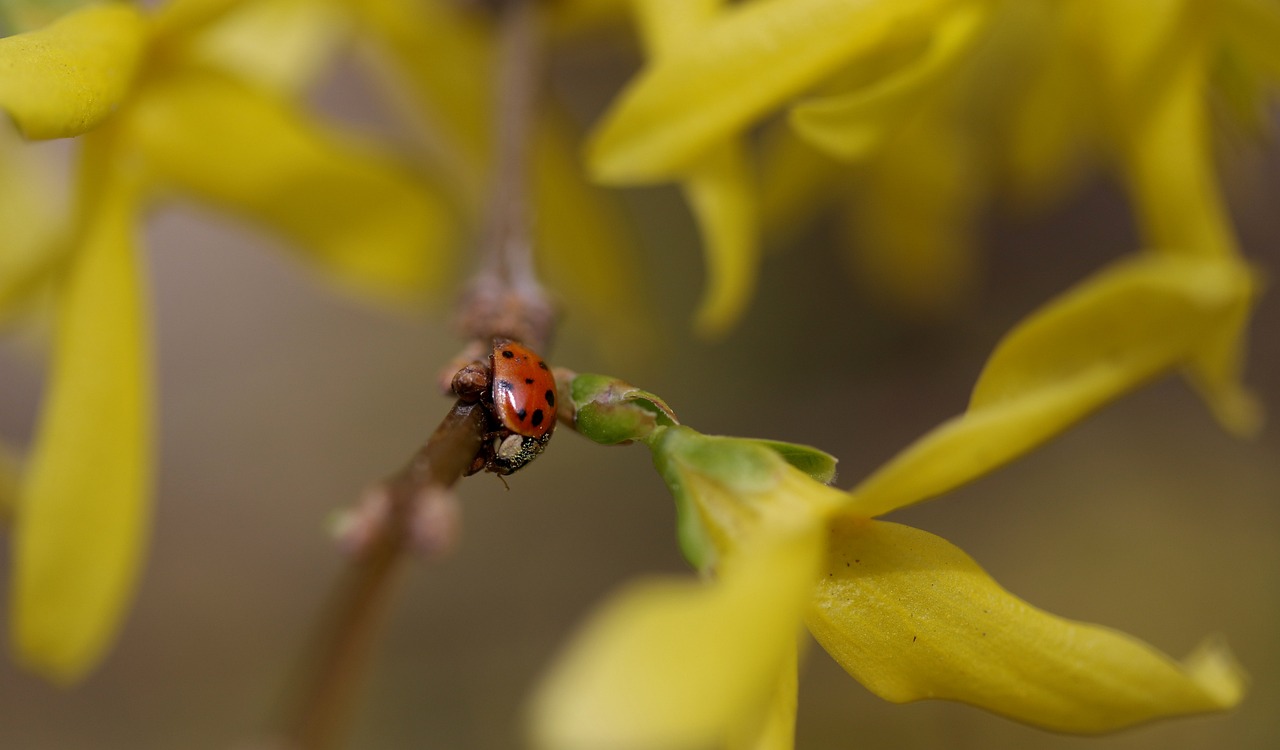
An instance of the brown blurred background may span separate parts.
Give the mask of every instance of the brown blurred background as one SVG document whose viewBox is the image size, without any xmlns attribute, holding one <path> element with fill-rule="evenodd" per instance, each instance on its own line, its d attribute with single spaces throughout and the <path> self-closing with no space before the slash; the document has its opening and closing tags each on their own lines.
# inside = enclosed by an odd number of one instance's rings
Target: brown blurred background
<svg viewBox="0 0 1280 750">
<path fill-rule="evenodd" d="M 449 403 L 434 391 L 435 372 L 458 348 L 443 316 L 388 315 L 337 294 L 292 262 L 284 246 L 210 213 L 179 207 L 158 214 L 146 231 L 158 345 L 160 458 L 150 563 L 121 639 L 101 669 L 77 689 L 59 690 L 0 661 L 0 748 L 225 748 L 257 737 L 272 715 L 343 563 L 326 534 L 326 520 L 371 481 L 399 467 L 436 425 Z M 802 669 L 799 748 L 1280 748 L 1280 430 L 1273 421 L 1257 442 L 1240 442 L 1220 432 L 1189 388 L 1170 377 L 1115 405 L 1033 455 L 963 490 L 891 517 L 943 536 L 968 551 L 1011 591 L 1054 613 L 1124 629 L 1179 657 L 1210 633 L 1223 633 L 1254 680 L 1245 705 L 1227 715 L 1167 722 L 1095 740 L 1048 734 L 962 706 L 933 701 L 898 707 L 874 698 L 813 647 Z M 984 237 L 983 288 L 971 306 L 941 324 L 910 325 L 870 306 L 853 289 L 829 233 L 819 227 L 800 245 L 770 255 L 750 314 L 731 336 L 717 343 L 698 342 L 688 331 L 702 272 L 692 223 L 674 190 L 629 193 L 635 226 L 644 227 L 649 281 L 663 318 L 655 323 L 665 347 L 646 361 L 621 365 L 594 357 L 588 325 L 569 309 L 551 362 L 574 369 L 615 373 L 666 397 L 686 423 L 706 432 L 774 438 L 816 444 L 841 458 L 840 486 L 847 487 L 924 431 L 961 411 L 984 358 L 1003 332 L 1037 305 L 1136 244 L 1121 194 L 1098 183 L 1052 216 L 1029 223 L 995 214 Z M 463 482 L 464 538 L 458 555 L 438 565 L 412 565 L 402 580 L 371 670 L 353 736 L 353 748 L 519 748 L 522 700 L 576 623 L 611 589 L 636 575 L 686 570 L 674 543 L 671 501 L 642 448 L 599 448 L 564 430 L 542 458 L 510 480 L 511 490 L 487 474 Z M 1280 275 L 1280 162 L 1248 160 L 1234 170 L 1232 204 L 1248 255 L 1271 276 Z M 27 348 L 0 348 L 0 434 L 24 439 L 32 429 L 40 394 L 40 366 Z M 1280 408 L 1280 301 L 1266 296 L 1254 321 L 1249 379 L 1274 415 Z"/>
</svg>

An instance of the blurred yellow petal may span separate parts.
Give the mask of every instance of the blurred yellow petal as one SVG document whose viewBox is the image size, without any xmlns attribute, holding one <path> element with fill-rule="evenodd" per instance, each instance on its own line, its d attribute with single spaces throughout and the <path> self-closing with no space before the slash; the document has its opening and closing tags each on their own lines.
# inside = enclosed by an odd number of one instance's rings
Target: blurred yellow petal
<svg viewBox="0 0 1280 750">
<path fill-rule="evenodd" d="M 851 92 L 804 101 L 791 109 L 790 122 L 797 131 L 814 145 L 846 161 L 860 160 L 876 150 L 901 127 L 902 122 L 928 102 L 931 92 L 978 37 L 991 10 L 985 2 L 963 3 L 938 22 L 928 46 L 914 62 L 866 87 Z"/>
<path fill-rule="evenodd" d="M 1087 150 L 1100 136 L 1099 98 L 1093 90 L 1094 84 L 1082 68 L 1079 52 L 1061 20 L 1060 7 L 1050 4 L 1027 3 L 1006 6 L 1025 14 L 1016 27 L 1018 39 L 1028 53 L 1020 57 L 1031 69 L 1007 115 L 1007 130 L 995 143 L 1002 151 L 1015 197 L 1024 208 L 1041 209 L 1056 204 L 1079 180 L 1084 170 L 1090 166 Z"/>
<path fill-rule="evenodd" d="M 765 235 L 771 243 L 787 246 L 817 218 L 848 196 L 853 173 L 847 167 L 803 140 L 789 126 L 768 128 L 762 140 L 760 162 L 761 222 Z"/>
<path fill-rule="evenodd" d="M 850 243 L 854 273 L 865 292 L 905 318 L 934 319 L 952 313 L 974 288 L 977 276 L 973 226 L 986 181 L 972 143 L 942 115 L 928 111 L 898 129 L 887 148 L 867 161 L 862 189 L 857 191 L 852 210 L 844 213 L 847 230 L 856 240 Z"/>
<path fill-rule="evenodd" d="M 346 33 L 346 20 L 342 13 L 328 0 L 258 0 L 239 7 L 192 39 L 184 52 L 184 61 L 208 65 L 284 94 L 302 94 L 327 65 Z"/>
<path fill-rule="evenodd" d="M 741 133 L 754 121 L 821 79 L 915 26 L 929 22 L 943 0 L 901 0 L 891 3 L 839 0 L 766 0 L 732 7 L 718 15 L 693 41 L 652 62 L 628 87 L 605 118 L 589 147 L 589 165 L 596 178 L 612 184 L 666 180 L 689 165 L 715 142 Z"/>
<path fill-rule="evenodd" d="M 798 698 L 798 651 L 794 649 L 788 652 L 787 662 L 779 675 L 774 695 L 757 721 L 745 727 L 742 733 L 731 737 L 727 744 L 728 750 L 793 750 L 795 743 L 795 727 Z"/>
<path fill-rule="evenodd" d="M 1051 730 L 1082 733 L 1106 732 L 1158 718 L 1230 709 L 1243 698 L 1245 678 L 1224 646 L 1208 642 L 1180 664 L 1133 637 L 1106 628 L 1062 619 L 1035 608 L 1005 591 L 962 551 L 940 538 L 910 527 L 880 521 L 854 521 L 833 530 L 825 571 L 820 574 L 816 598 L 806 620 L 816 639 L 856 679 L 879 696 L 898 703 L 933 697 L 960 701 Z"/>
<path fill-rule="evenodd" d="M 873 516 L 935 496 L 976 478 L 1028 452 L 1102 406 L 1177 365 L 1185 363 L 1210 340 L 1235 323 L 1241 299 L 1248 297 L 1253 283 L 1248 271 L 1232 263 L 1144 255 L 1115 265 L 1043 307 L 1010 332 L 991 355 L 974 389 L 968 412 L 941 425 L 896 456 L 852 491 L 857 513 Z"/>
<path fill-rule="evenodd" d="M 695 327 L 701 335 L 710 337 L 724 334 L 741 316 L 751 298 L 759 263 L 759 234 L 756 186 L 750 154 L 735 138 L 710 149 L 680 174 L 685 194 L 699 225 L 707 270 L 707 278 L 702 299 L 695 315 Z M 721 8 L 722 0 L 642 0 L 636 4 L 639 26 L 651 56 L 659 60 L 698 42 L 698 35 Z"/>
<path fill-rule="evenodd" d="M 684 45 L 696 43 L 696 36 L 724 5 L 724 0 L 633 0 L 632 5 L 641 36 L 650 56 L 659 58 L 678 52 Z"/>
<path fill-rule="evenodd" d="M 1274 81 L 1280 81 L 1280 8 L 1267 0 L 1225 0 L 1221 4 L 1224 31 L 1230 40 L 1241 48 L 1249 64 L 1263 71 Z"/>
<path fill-rule="evenodd" d="M 19 460 L 13 450 L 4 442 L 0 440 L 0 523 L 7 524 L 13 516 L 18 501 L 21 473 Z"/>
<path fill-rule="evenodd" d="M 248 5 L 251 0 L 167 0 L 156 9 L 153 20 L 153 24 L 158 37 L 169 39 L 194 37 L 197 33 L 243 5 Z"/>
<path fill-rule="evenodd" d="M 373 40 L 372 59 L 379 73 L 390 80 L 388 96 L 411 112 L 427 142 L 433 162 L 441 165 L 449 175 L 464 204 L 477 216 L 488 193 L 493 104 L 490 86 L 477 84 L 493 80 L 495 63 L 493 37 L 478 13 L 464 13 L 457 3 L 396 0 L 363 0 L 347 4 L 356 20 Z"/>
<path fill-rule="evenodd" d="M 555 37 L 569 36 L 593 32 L 599 33 L 602 27 L 624 27 L 630 18 L 631 0 L 559 0 L 547 8 L 550 13 L 548 32 Z"/>
<path fill-rule="evenodd" d="M 1064 4 L 1065 9 L 1076 16 L 1068 21 L 1077 27 L 1100 65 L 1095 83 L 1119 98 L 1141 97 L 1154 78 L 1164 74 L 1162 70 L 1176 55 L 1170 54 L 1194 16 L 1196 0 L 1109 0 L 1105 3 L 1081 2 Z"/>
<path fill-rule="evenodd" d="M 22 491 L 14 535 L 13 636 L 16 653 L 28 665 L 56 682 L 73 682 L 96 664 L 117 631 L 134 589 L 147 536 L 151 466 L 150 360 L 145 307 L 134 235 L 139 189 L 132 177 L 109 171 L 114 166 L 103 162 L 110 144 L 95 140 L 96 133 L 87 137 L 76 254 L 59 290 L 57 337 L 51 379 Z"/>
<path fill-rule="evenodd" d="M 1150 97 L 1150 106 L 1131 113 L 1127 146 L 1124 150 L 1133 199 L 1145 242 L 1158 252 L 1179 256 L 1206 257 L 1233 257 L 1239 255 L 1236 239 L 1219 185 L 1211 142 L 1204 49 L 1190 46 L 1163 70 L 1164 87 Z M 1234 325 L 1222 327 L 1200 347 L 1191 363 L 1190 374 L 1224 428 L 1241 435 L 1253 435 L 1261 428 L 1261 408 L 1241 383 L 1245 331 L 1253 301 L 1251 295 L 1238 301 Z"/>
<path fill-rule="evenodd" d="M 30 145 L 18 143 L 18 136 L 6 128 L 0 128 L 0 227 L 4 233 L 0 253 L 0 325 L 23 311 L 37 293 L 48 288 L 66 256 L 66 238 L 53 187 L 47 179 L 46 166 L 30 150 Z"/>
<path fill-rule="evenodd" d="M 148 40 L 146 22 L 137 9 L 129 5 L 113 3 L 85 8 L 71 13 L 43 29 L 0 39 L 0 110 L 6 111 L 26 138 L 43 139 L 75 136 L 93 129 L 116 110 L 130 92 L 142 53 Z"/>
<path fill-rule="evenodd" d="M 1253 392 L 1242 384 L 1248 324 L 1258 292 L 1256 282 L 1248 293 L 1239 298 L 1230 314 L 1230 321 L 1210 332 L 1199 348 L 1189 364 L 1188 377 L 1203 397 L 1221 426 L 1231 433 L 1241 437 L 1255 437 L 1261 430 L 1265 420 L 1264 408 Z"/>
<path fill-rule="evenodd" d="M 684 192 L 698 220 L 707 268 L 707 280 L 694 322 L 699 333 L 705 336 L 720 336 L 740 319 L 754 292 L 759 265 L 760 245 L 756 184 L 750 159 L 741 144 L 732 141 L 716 147 L 703 156 L 683 177 Z"/>
<path fill-rule="evenodd" d="M 656 343 L 656 317 L 646 286 L 634 235 L 611 195 L 588 182 L 575 152 L 567 123 L 561 118 L 546 116 L 539 119 L 532 156 L 535 248 L 547 281 L 567 302 L 571 312 L 566 323 L 571 327 L 578 322 L 587 325 L 600 352 L 614 363 L 639 366 L 651 356 Z"/>
<path fill-rule="evenodd" d="M 400 299 L 414 300 L 446 278 L 452 258 L 453 227 L 449 207 L 425 183 L 393 161 L 390 156 L 359 145 L 316 126 L 284 102 L 235 80 L 209 72 L 190 71 L 154 81 L 129 113 L 130 134 L 163 185 L 172 186 L 280 232 L 307 251 L 307 256 L 341 283 Z"/>
<path fill-rule="evenodd" d="M 576 637 L 534 697 L 532 732 L 536 746 L 561 750 L 655 750 L 717 746 L 759 722 L 778 689 L 780 676 L 791 663 L 803 612 L 813 589 L 824 531 L 816 525 L 775 531 L 726 566 L 719 581 L 657 580 L 632 584 L 599 610 Z"/>
<path fill-rule="evenodd" d="M 1130 120 L 1124 152 L 1134 201 L 1145 244 L 1158 251 L 1188 255 L 1217 256 L 1236 253 L 1236 243 L 1219 188 L 1211 145 L 1205 49 L 1189 46 L 1162 70 L 1165 83 L 1158 91 L 1147 94 L 1149 104 L 1129 113 Z"/>
</svg>

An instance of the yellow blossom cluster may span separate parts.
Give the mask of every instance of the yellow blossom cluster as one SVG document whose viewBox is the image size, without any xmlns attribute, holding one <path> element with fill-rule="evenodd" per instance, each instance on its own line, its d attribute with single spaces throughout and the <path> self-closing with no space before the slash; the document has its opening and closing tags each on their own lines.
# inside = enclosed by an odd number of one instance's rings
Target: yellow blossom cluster
<svg viewBox="0 0 1280 750">
<path fill-rule="evenodd" d="M 649 302 L 635 289 L 637 254 L 610 204 L 594 186 L 678 182 L 702 232 L 708 279 L 694 325 L 713 336 L 740 320 L 757 284 L 762 243 L 835 208 L 860 240 L 853 265 L 904 309 L 943 311 L 975 285 L 976 217 L 1003 190 L 1029 205 L 1049 205 L 1093 169 L 1112 173 L 1128 194 L 1142 246 L 1027 317 L 993 351 L 963 413 L 926 434 L 849 491 L 829 487 L 835 460 L 806 446 L 703 435 L 677 423 L 652 394 L 626 391 L 648 426 L 637 433 L 677 500 L 681 544 L 702 580 L 656 580 L 631 585 L 594 616 L 536 694 L 531 733 L 543 748 L 792 747 L 798 634 L 804 626 L 853 677 L 889 701 L 952 698 L 1053 730 L 1100 733 L 1159 717 L 1227 709 L 1242 699 L 1244 678 L 1224 646 L 1210 642 L 1180 663 L 1121 633 L 1052 616 L 1016 599 L 946 540 L 878 517 L 951 490 L 1027 453 L 1105 405 L 1167 372 L 1183 371 L 1227 430 L 1246 435 L 1258 429 L 1261 413 L 1241 381 L 1245 330 L 1259 284 L 1239 251 L 1214 163 L 1214 97 L 1253 117 L 1280 79 L 1280 4 L 1262 0 L 559 0 L 542 15 L 552 39 L 631 15 L 646 59 L 589 137 L 581 167 L 566 117 L 540 110 L 531 140 L 531 201 L 542 260 L 580 317 L 599 321 L 604 345 L 626 350 L 644 334 Z M 458 240 L 484 211 L 495 108 L 487 82 L 496 64 L 492 28 L 457 0 L 171 0 L 149 11 L 125 2 L 86 3 L 0 40 L 0 106 L 26 140 L 76 139 L 71 216 L 61 219 L 36 198 L 20 143 L 0 131 L 0 323 L 51 297 L 56 317 L 48 388 L 34 444 L 24 458 L 0 443 L 0 514 L 13 532 L 12 639 L 22 661 L 60 683 L 80 679 L 108 649 L 130 600 L 146 545 L 152 457 L 149 314 L 136 234 L 148 210 L 166 200 L 195 200 L 284 237 L 310 265 L 343 287 L 404 303 L 422 302 L 448 283 Z M 424 164 L 409 168 L 390 147 L 346 132 L 307 109 L 304 92 L 342 42 L 362 43 L 368 62 L 423 134 Z M 571 384 L 580 417 L 600 405 L 584 380 Z"/>
</svg>

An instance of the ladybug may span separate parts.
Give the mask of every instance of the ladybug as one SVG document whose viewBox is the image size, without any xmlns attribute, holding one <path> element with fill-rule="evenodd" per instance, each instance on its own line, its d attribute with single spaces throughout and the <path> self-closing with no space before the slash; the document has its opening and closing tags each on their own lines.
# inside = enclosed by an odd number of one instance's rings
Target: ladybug
<svg viewBox="0 0 1280 750">
<path fill-rule="evenodd" d="M 498 338 L 494 340 L 488 359 L 488 386 L 479 392 L 479 399 L 489 410 L 491 432 L 470 473 L 484 470 L 501 475 L 508 475 L 518 470 L 538 456 L 549 442 L 556 423 L 556 385 L 549 367 L 534 351 L 516 341 Z M 483 382 L 477 363 L 460 370 L 454 380 L 454 389 L 461 398 L 477 390 L 476 385 Z"/>
</svg>

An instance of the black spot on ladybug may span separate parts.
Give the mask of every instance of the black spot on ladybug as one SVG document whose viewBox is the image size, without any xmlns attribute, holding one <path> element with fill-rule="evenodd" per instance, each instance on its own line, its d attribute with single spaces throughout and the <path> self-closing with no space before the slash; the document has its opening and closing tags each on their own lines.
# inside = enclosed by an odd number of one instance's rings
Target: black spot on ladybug
<svg viewBox="0 0 1280 750">
<path fill-rule="evenodd" d="M 540 360 L 537 364 L 538 367 L 544 370 L 548 370 L 548 368 L 545 362 Z"/>
<path fill-rule="evenodd" d="M 545 396 L 548 406 L 554 408 L 555 404 L 555 395 L 553 390 L 547 390 Z"/>
<path fill-rule="evenodd" d="M 514 358 L 514 353 L 510 350 L 502 350 L 501 354 L 504 358 L 509 359 Z"/>
<path fill-rule="evenodd" d="M 539 426 L 542 422 L 544 417 L 544 413 L 541 409 L 537 409 L 533 412 L 531 420 L 531 424 L 535 427 Z M 523 420 L 523 413 L 521 417 Z"/>
<path fill-rule="evenodd" d="M 508 380 L 499 380 L 496 384 L 499 389 L 505 390 L 509 391 L 513 389 L 513 384 Z"/>
<path fill-rule="evenodd" d="M 534 379 L 532 378 L 525 378 L 525 383 L 528 384 L 532 384 L 534 383 Z"/>
<path fill-rule="evenodd" d="M 518 417 L 522 422 L 526 417 L 528 410 L 522 409 L 517 412 Z"/>
</svg>

